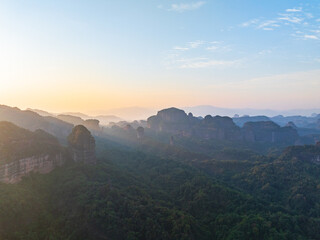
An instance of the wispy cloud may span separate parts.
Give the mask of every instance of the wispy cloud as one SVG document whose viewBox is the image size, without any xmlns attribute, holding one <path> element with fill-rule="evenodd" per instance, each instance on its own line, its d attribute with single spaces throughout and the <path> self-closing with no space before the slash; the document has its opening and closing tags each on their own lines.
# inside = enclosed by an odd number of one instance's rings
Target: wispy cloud
<svg viewBox="0 0 320 240">
<path fill-rule="evenodd" d="M 205 41 L 198 40 L 198 41 L 190 42 L 187 44 L 191 47 L 189 48 L 197 48 L 205 43 Z"/>
<path fill-rule="evenodd" d="M 180 51 L 186 51 L 190 49 L 186 47 L 181 47 L 177 46 L 172 49 Z"/>
<path fill-rule="evenodd" d="M 252 25 L 254 25 L 258 23 L 259 23 L 259 19 L 254 19 L 250 20 L 241 24 L 242 27 L 248 27 Z"/>
<path fill-rule="evenodd" d="M 304 38 L 307 39 L 319 40 L 319 38 L 315 35 L 304 35 Z"/>
<path fill-rule="evenodd" d="M 300 17 L 294 16 L 291 14 L 279 14 L 281 17 L 278 18 L 278 20 L 289 21 L 287 22 L 296 23 L 300 23 L 305 19 Z"/>
<path fill-rule="evenodd" d="M 265 21 L 259 24 L 257 27 L 259 29 L 268 30 L 266 31 L 274 30 L 274 28 L 280 27 L 280 25 L 276 23 L 278 22 L 274 20 L 267 20 L 269 21 Z"/>
<path fill-rule="evenodd" d="M 240 62 L 239 60 L 228 59 L 225 53 L 231 51 L 231 48 L 222 41 L 210 41 L 198 40 L 188 42 L 183 45 L 173 47 L 166 55 L 164 64 L 169 68 L 192 69 L 200 69 L 218 67 L 231 67 L 238 66 Z"/>
<path fill-rule="evenodd" d="M 239 25 L 242 27 L 250 27 L 259 30 L 271 31 L 282 28 L 286 28 L 292 31 L 289 35 L 294 37 L 298 39 L 312 39 L 316 40 L 320 39 L 320 35 L 317 31 L 320 27 L 319 25 L 320 19 L 315 17 L 313 14 L 308 11 L 308 9 L 304 9 L 301 7 L 296 7 L 294 8 L 289 8 L 284 11 L 279 13 L 272 18 L 271 19 L 257 18 L 248 21 Z"/>
<path fill-rule="evenodd" d="M 198 9 L 203 6 L 206 2 L 202 1 L 196 1 L 198 2 L 188 3 L 172 4 L 171 3 L 171 7 L 168 9 L 169 11 L 182 12 L 189 11 Z"/>
<path fill-rule="evenodd" d="M 286 12 L 301 12 L 302 10 L 301 6 L 300 8 L 296 8 L 286 9 Z"/>
<path fill-rule="evenodd" d="M 238 65 L 240 60 L 229 61 L 219 60 L 207 59 L 209 60 L 199 61 L 190 61 L 180 66 L 180 68 L 185 69 L 189 68 L 190 69 L 194 69 L 207 68 L 220 66 L 233 66 Z"/>
</svg>

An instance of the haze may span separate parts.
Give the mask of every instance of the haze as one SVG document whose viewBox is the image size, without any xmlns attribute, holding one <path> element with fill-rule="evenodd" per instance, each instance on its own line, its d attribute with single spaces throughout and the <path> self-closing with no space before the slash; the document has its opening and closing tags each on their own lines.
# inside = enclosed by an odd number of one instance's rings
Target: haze
<svg viewBox="0 0 320 240">
<path fill-rule="evenodd" d="M 20 1 L 2 0 L 0 4 L 0 84 L 0 103 L 12 106 L 39 108 L 54 112 L 73 111 L 93 112 L 98 113 L 109 109 L 136 106 L 144 108 L 163 108 L 171 106 L 182 107 L 200 105 L 209 105 L 232 108 L 266 108 L 280 110 L 295 108 L 305 109 L 319 107 L 320 70 L 320 4 L 316 1 L 255 1 L 251 0 L 235 1 L 64 1 Z"/>
</svg>

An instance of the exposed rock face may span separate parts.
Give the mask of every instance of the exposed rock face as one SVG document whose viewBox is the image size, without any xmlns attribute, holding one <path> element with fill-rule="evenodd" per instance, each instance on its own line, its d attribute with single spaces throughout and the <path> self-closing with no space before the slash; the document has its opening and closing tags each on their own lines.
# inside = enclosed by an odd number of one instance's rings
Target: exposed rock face
<svg viewBox="0 0 320 240">
<path fill-rule="evenodd" d="M 275 123 L 271 121 L 264 121 L 262 122 L 249 122 L 245 123 L 242 129 L 244 140 L 251 142 L 261 142 L 282 143 L 293 144 L 299 137 L 296 130 L 291 127 L 281 127 Z"/>
<path fill-rule="evenodd" d="M 12 162 L 0 165 L 0 181 L 6 183 L 15 183 L 20 181 L 22 177 L 26 175 L 31 172 L 38 172 L 43 174 L 51 172 L 55 167 L 63 165 L 66 160 L 65 156 L 61 152 L 55 155 L 51 154 L 36 156 L 25 158 L 20 159 Z"/>
<path fill-rule="evenodd" d="M 159 111 L 157 115 L 153 116 L 148 119 L 148 123 L 149 127 L 157 131 L 162 132 L 160 131 L 169 132 L 175 134 L 180 134 L 184 136 L 192 136 L 207 139 L 218 139 L 222 140 L 237 139 L 241 139 L 240 129 L 233 122 L 231 118 L 227 117 L 223 117 L 217 116 L 213 117 L 208 115 L 203 119 L 196 118 L 191 114 L 187 114 L 182 110 L 174 108 L 170 108 Z"/>
<path fill-rule="evenodd" d="M 137 137 L 138 139 L 142 139 L 144 136 L 144 128 L 140 126 L 137 128 Z"/>
<path fill-rule="evenodd" d="M 287 123 L 286 126 L 287 127 L 292 127 L 293 129 L 297 129 L 297 126 L 294 124 L 295 123 L 291 121 Z"/>
<path fill-rule="evenodd" d="M 53 170 L 57 166 L 61 166 L 67 159 L 66 149 L 60 146 L 56 138 L 42 130 L 38 130 L 34 132 L 31 132 L 25 129 L 20 128 L 13 124 L 8 122 L 0 122 L 0 181 L 7 183 L 14 183 L 20 181 L 22 177 L 31 172 L 47 173 Z"/>
<path fill-rule="evenodd" d="M 74 127 L 71 134 L 69 135 L 68 140 L 69 145 L 71 152 L 73 161 L 76 162 L 82 162 L 90 164 L 95 164 L 96 162 L 95 149 L 95 140 L 88 129 L 82 125 L 77 125 L 79 126 Z"/>
<path fill-rule="evenodd" d="M 244 140 L 250 142 L 261 142 L 278 143 L 293 144 L 299 137 L 296 130 L 291 127 L 281 127 L 273 122 L 269 121 L 252 122 L 248 122 L 244 124 L 243 128 L 238 127 L 231 118 L 227 117 L 215 116 L 208 115 L 203 119 L 197 118 L 190 114 L 187 115 L 184 111 L 174 108 L 170 108 L 159 111 L 157 115 L 153 116 L 148 119 L 148 126 L 152 129 L 159 132 L 166 132 L 177 135 L 196 137 L 202 139 L 213 139 L 233 141 L 239 141 Z"/>
<path fill-rule="evenodd" d="M 236 115 L 233 119 L 234 122 L 237 126 L 242 127 L 243 127 L 246 122 L 256 122 L 267 121 L 271 121 L 268 117 L 264 116 L 246 116 L 238 117 L 240 116 L 236 117 Z"/>
</svg>

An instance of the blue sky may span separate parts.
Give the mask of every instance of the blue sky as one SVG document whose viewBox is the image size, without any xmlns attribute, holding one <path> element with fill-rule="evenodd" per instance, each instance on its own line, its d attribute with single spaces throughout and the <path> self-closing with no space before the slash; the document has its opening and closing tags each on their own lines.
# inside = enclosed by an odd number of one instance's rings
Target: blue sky
<svg viewBox="0 0 320 240">
<path fill-rule="evenodd" d="M 3 87 L 0 91 L 0 101 L 4 104 L 60 110 L 78 110 L 84 111 L 133 106 L 149 107 L 186 106 L 208 104 L 223 107 L 245 107 L 282 109 L 319 107 L 320 73 L 320 1 L 271 0 L 175 1 L 171 0 L 127 1 L 81 1 L 61 0 L 49 1 L 31 0 L 27 1 L 3 0 L 0 4 L 0 80 Z"/>
</svg>

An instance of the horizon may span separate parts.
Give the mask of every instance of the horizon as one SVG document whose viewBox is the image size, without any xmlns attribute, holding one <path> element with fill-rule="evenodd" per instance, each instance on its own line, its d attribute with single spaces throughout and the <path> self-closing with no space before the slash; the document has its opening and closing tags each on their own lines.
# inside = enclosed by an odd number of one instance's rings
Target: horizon
<svg viewBox="0 0 320 240">
<path fill-rule="evenodd" d="M 0 29 L 2 33 L 0 64 L 1 68 L 0 75 L 2 86 L 0 90 L 0 102 L 5 105 L 48 110 L 54 112 L 96 112 L 133 106 L 150 109 L 162 109 L 171 106 L 182 108 L 189 106 L 210 105 L 222 108 L 232 108 L 269 109 L 278 110 L 319 108 L 320 100 L 318 96 L 320 68 L 320 4 L 309 1 L 280 1 L 256 2 L 249 0 L 238 2 L 232 1 L 151 1 L 133 2 L 127 1 L 107 2 L 63 1 L 47 2 L 33 0 L 28 2 L 16 1 L 0 1 Z"/>
<path fill-rule="evenodd" d="M 97 112 L 75 111 L 51 111 L 47 109 L 39 109 L 30 107 L 26 108 L 22 108 L 18 106 L 11 106 L 4 104 L 0 104 L 0 105 L 12 108 L 17 108 L 23 111 L 29 110 L 37 113 L 41 115 L 38 111 L 43 112 L 41 111 L 51 114 L 55 116 L 61 115 L 65 115 L 78 116 L 84 119 L 86 119 L 79 115 L 86 115 L 89 117 L 98 117 L 104 116 L 117 117 L 121 119 L 120 121 L 146 120 L 149 117 L 155 115 L 160 111 L 172 108 L 183 110 L 186 114 L 191 113 L 195 116 L 200 117 L 205 117 L 206 115 L 219 116 L 227 116 L 233 118 L 237 116 L 242 117 L 248 116 L 252 117 L 257 116 L 264 116 L 272 118 L 278 116 L 290 117 L 297 116 L 310 117 L 314 117 L 314 115 L 320 115 L 320 108 L 316 109 L 315 108 L 305 109 L 288 109 L 284 110 L 266 109 L 240 108 L 223 108 L 210 105 L 203 105 L 191 106 L 179 107 L 173 106 L 161 108 L 145 108 L 132 106 L 132 107 L 117 108 L 111 109 L 102 110 Z"/>
</svg>

